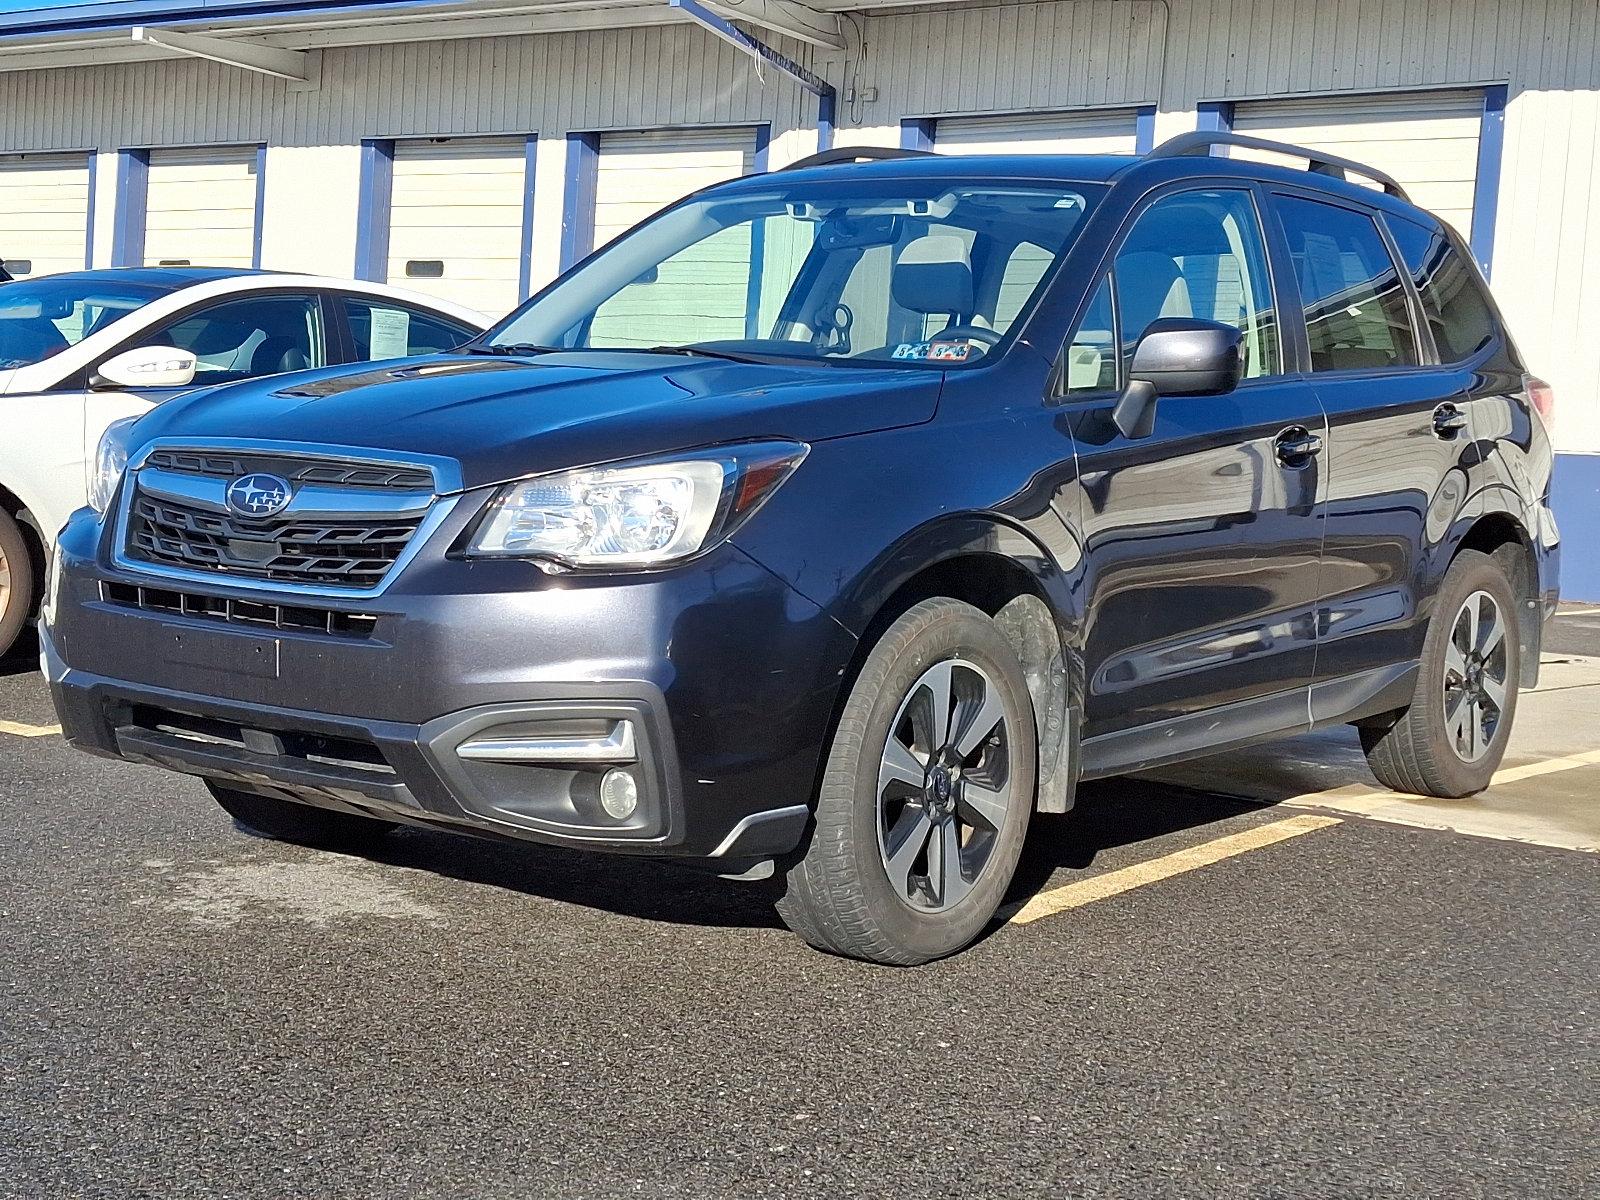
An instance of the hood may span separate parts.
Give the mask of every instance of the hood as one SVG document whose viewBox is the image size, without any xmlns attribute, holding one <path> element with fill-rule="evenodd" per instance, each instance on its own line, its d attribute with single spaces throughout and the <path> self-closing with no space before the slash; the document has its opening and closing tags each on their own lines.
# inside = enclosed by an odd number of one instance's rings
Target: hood
<svg viewBox="0 0 1600 1200">
<path fill-rule="evenodd" d="M 581 352 L 522 358 L 446 355 L 383 364 L 339 367 L 209 388 L 162 405 L 139 423 L 135 438 L 249 438 L 445 456 L 459 462 L 465 488 L 498 483 L 518 476 L 766 436 L 811 442 L 925 422 L 934 415 L 942 375 L 936 370 L 740 363 L 632 352 Z"/>
</svg>

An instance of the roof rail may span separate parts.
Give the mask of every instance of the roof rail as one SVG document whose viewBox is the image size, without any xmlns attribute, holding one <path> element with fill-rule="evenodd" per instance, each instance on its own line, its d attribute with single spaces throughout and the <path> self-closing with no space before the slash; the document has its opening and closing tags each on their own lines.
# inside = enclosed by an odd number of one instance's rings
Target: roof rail
<svg viewBox="0 0 1600 1200">
<path fill-rule="evenodd" d="M 891 147 L 862 146 L 858 147 L 841 147 L 822 151 L 788 164 L 783 170 L 792 170 L 854 163 L 864 161 L 912 158 L 930 156 L 930 151 Z"/>
<path fill-rule="evenodd" d="M 1388 195 L 1409 203 L 1410 199 L 1404 189 L 1393 177 L 1371 166 L 1297 145 L 1225 132 L 1196 131 L 1181 134 L 1169 139 L 1144 156 L 1153 159 L 1209 155 L 1212 147 L 1222 145 L 1270 151 L 1308 159 L 1308 172 L 1344 180 L 1347 172 L 1352 172 L 1378 183 Z"/>
</svg>

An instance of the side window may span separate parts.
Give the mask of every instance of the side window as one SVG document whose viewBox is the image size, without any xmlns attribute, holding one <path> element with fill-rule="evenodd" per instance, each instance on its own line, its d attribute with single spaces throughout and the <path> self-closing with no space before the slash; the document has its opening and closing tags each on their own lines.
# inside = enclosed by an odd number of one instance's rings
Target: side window
<svg viewBox="0 0 1600 1200">
<path fill-rule="evenodd" d="M 325 341 L 321 325 L 320 305 L 316 296 L 290 295 L 268 295 L 232 300 L 199 310 L 143 337 L 143 345 L 170 345 L 193 352 L 200 361 L 195 380 L 197 385 L 221 383 L 326 365 Z"/>
<path fill-rule="evenodd" d="M 1458 253 L 1440 230 L 1429 230 L 1404 219 L 1390 219 L 1390 230 L 1420 295 L 1424 316 L 1431 328 L 1441 361 L 1449 364 L 1469 358 L 1494 338 L 1496 328 L 1494 316 L 1475 268 Z"/>
<path fill-rule="evenodd" d="M 344 306 L 358 361 L 373 361 L 438 353 L 452 349 L 476 335 L 477 330 L 429 313 L 406 306 L 354 297 L 344 297 Z"/>
<path fill-rule="evenodd" d="M 1353 210 L 1295 197 L 1278 196 L 1275 201 L 1282 219 L 1299 283 L 1314 372 L 1413 365 L 1419 361 L 1402 279 L 1371 216 Z"/>
<path fill-rule="evenodd" d="M 1141 214 L 1115 258 L 1114 269 L 1123 356 L 1130 358 L 1140 336 L 1153 321 L 1165 317 L 1190 317 L 1227 323 L 1244 332 L 1245 379 L 1282 373 L 1279 331 L 1259 218 L 1248 192 L 1229 190 L 1182 192 L 1157 201 Z"/>
<path fill-rule="evenodd" d="M 1014 247 L 1006 262 L 996 297 L 994 323 L 997 328 L 1006 329 L 1013 323 L 1049 268 L 1055 261 L 1056 255 L 1044 247 L 1030 242 L 1021 242 Z"/>
<path fill-rule="evenodd" d="M 1111 278 L 1107 276 L 1100 284 L 1066 350 L 1065 390 L 1067 394 L 1091 394 L 1115 390 L 1117 383 L 1117 355 L 1112 298 Z"/>
</svg>

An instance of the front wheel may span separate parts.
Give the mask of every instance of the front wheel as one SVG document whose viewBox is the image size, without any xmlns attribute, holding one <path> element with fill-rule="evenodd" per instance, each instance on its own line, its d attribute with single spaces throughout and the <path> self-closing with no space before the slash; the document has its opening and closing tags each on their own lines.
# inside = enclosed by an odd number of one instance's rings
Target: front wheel
<svg viewBox="0 0 1600 1200">
<path fill-rule="evenodd" d="M 1034 801 L 1037 753 L 1033 712 L 1022 667 L 1000 630 L 982 611 L 954 599 L 938 598 L 917 605 L 897 620 L 872 649 L 849 695 L 831 746 L 809 846 L 789 870 L 779 912 L 791 929 L 822 950 L 888 964 L 913 965 L 954 953 L 976 938 L 997 910 L 1016 868 Z"/>
<path fill-rule="evenodd" d="M 4 657 L 18 638 L 32 610 L 35 594 L 33 560 L 19 524 L 6 511 L 0 510 L 0 657 Z"/>
<path fill-rule="evenodd" d="M 1503 568 L 1493 558 L 1474 551 L 1462 551 L 1446 573 L 1426 635 L 1415 693 L 1409 708 L 1389 723 L 1361 727 L 1361 741 L 1371 769 L 1380 782 L 1394 790 L 1443 798 L 1461 798 L 1486 789 L 1504 754 L 1517 704 L 1520 663 L 1516 596 Z"/>
</svg>

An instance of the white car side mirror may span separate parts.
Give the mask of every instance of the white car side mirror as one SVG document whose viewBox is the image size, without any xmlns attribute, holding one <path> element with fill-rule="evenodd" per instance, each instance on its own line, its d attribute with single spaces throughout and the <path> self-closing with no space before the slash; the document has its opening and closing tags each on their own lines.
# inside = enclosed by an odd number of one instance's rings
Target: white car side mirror
<svg viewBox="0 0 1600 1200">
<path fill-rule="evenodd" d="M 186 386 L 193 381 L 198 365 L 197 357 L 191 352 L 168 346 L 151 346 L 125 351 L 100 364 L 91 381 L 92 386 L 113 386 L 129 388 L 161 388 Z"/>
</svg>

